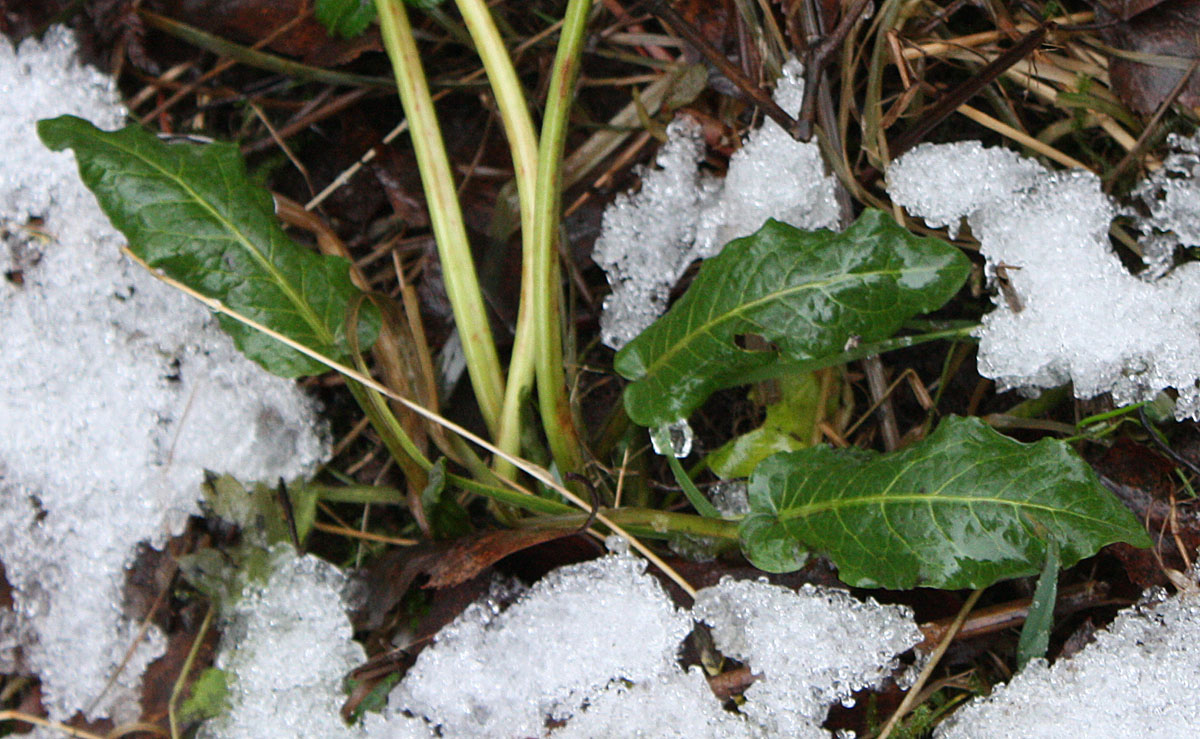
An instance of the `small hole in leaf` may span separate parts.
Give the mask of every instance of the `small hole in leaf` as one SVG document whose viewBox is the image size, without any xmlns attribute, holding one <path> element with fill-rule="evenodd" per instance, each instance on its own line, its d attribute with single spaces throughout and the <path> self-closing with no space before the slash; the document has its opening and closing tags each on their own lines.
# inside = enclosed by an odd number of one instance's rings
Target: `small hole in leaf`
<svg viewBox="0 0 1200 739">
<path fill-rule="evenodd" d="M 778 348 L 771 342 L 760 335 L 747 333 L 734 335 L 734 343 L 740 350 L 751 352 L 777 352 Z"/>
</svg>

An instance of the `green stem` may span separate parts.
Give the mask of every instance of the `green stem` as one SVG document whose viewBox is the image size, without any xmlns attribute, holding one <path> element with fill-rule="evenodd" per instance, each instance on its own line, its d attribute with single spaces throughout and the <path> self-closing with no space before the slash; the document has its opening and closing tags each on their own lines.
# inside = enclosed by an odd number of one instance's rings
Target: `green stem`
<svg viewBox="0 0 1200 739">
<path fill-rule="evenodd" d="M 709 518 L 691 514 L 661 511 L 647 508 L 620 508 L 616 509 L 601 509 L 599 513 L 613 523 L 639 535 L 655 538 L 663 538 L 670 535 L 682 534 L 734 541 L 739 539 L 739 521 L 719 518 Z M 558 526 L 565 527 L 582 525 L 587 519 L 587 514 L 575 514 L 525 519 L 521 525 L 538 526 Z"/>
<path fill-rule="evenodd" d="M 703 495 L 689 476 L 678 459 L 668 450 L 666 457 L 671 470 L 684 492 L 686 497 L 698 513 L 707 518 L 719 518 L 720 514 L 713 504 Z"/>
<path fill-rule="evenodd" d="M 299 80 L 320 82 L 336 85 L 391 89 L 392 83 L 386 78 L 345 73 L 307 65 L 234 43 L 189 25 L 144 9 L 138 9 L 138 15 L 148 25 L 193 45 L 219 55 L 231 58 L 244 65 L 282 74 Z"/>
<path fill-rule="evenodd" d="M 855 348 L 834 354 L 807 360 L 783 360 L 757 370 L 753 370 L 736 378 L 736 385 L 749 384 L 787 375 L 810 372 L 829 367 L 843 364 L 873 355 L 910 347 L 942 339 L 968 339 L 973 331 L 979 327 L 976 323 L 922 334 L 899 336 L 878 341 L 861 344 Z"/>
<path fill-rule="evenodd" d="M 406 114 L 444 275 L 447 294 L 451 303 L 470 378 L 481 413 L 493 438 L 498 438 L 504 389 L 503 376 L 489 324 L 444 143 L 403 0 L 375 0 L 384 44 L 392 63 L 401 101 Z"/>
<path fill-rule="evenodd" d="M 330 485 L 314 482 L 309 482 L 297 487 L 301 490 L 310 491 L 315 494 L 318 499 L 327 502 L 361 504 L 389 504 L 402 505 L 408 502 L 404 492 L 392 487 L 355 484 L 345 485 Z"/>
<path fill-rule="evenodd" d="M 485 0 L 458 0 L 458 7 L 485 68 L 509 141 L 520 205 L 523 250 L 521 291 L 517 323 L 500 418 L 497 446 L 509 454 L 520 454 L 520 411 L 533 386 L 536 347 L 535 258 L 536 249 L 534 219 L 538 177 L 538 141 L 524 94 L 507 50 Z M 495 466 L 499 475 L 510 477 L 516 472 L 511 464 L 498 460 Z"/>
<path fill-rule="evenodd" d="M 410 457 L 426 472 L 434 465 L 412 442 L 382 396 L 376 391 L 349 380 L 348 385 L 391 454 L 400 458 L 402 454 Z M 537 513 L 559 514 L 576 510 L 569 505 L 550 499 L 524 493 L 497 485 L 491 485 L 454 474 L 447 474 L 446 478 L 449 483 L 469 492 L 482 495 L 496 501 Z M 473 473 L 482 477 L 491 474 L 485 465 L 471 465 Z M 468 465 L 474 454 L 463 454 L 464 460 Z"/>
<path fill-rule="evenodd" d="M 579 71 L 582 48 L 592 0 L 569 0 L 555 57 L 541 133 L 537 182 L 537 204 L 534 222 L 534 309 L 536 325 L 536 374 L 539 404 L 544 429 L 554 460 L 562 474 L 579 471 L 582 464 L 582 446 L 569 400 L 563 363 L 562 328 L 559 306 L 560 283 L 556 248 L 560 221 L 562 164 L 569 114 Z"/>
</svg>

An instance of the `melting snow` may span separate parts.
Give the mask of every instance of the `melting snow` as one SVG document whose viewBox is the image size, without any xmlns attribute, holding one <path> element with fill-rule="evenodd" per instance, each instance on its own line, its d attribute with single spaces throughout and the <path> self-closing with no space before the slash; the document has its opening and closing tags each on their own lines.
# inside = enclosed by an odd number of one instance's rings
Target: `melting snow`
<svg viewBox="0 0 1200 739">
<path fill-rule="evenodd" d="M 404 712 L 427 719 L 447 736 L 550 737 L 619 736 L 737 737 L 767 735 L 829 736 L 819 727 L 831 702 L 847 699 L 854 690 L 877 685 L 894 670 L 894 657 L 921 641 L 908 609 L 858 601 L 843 591 L 808 587 L 799 593 L 759 582 L 728 581 L 700 592 L 691 614 L 675 608 L 657 581 L 644 573 L 645 562 L 626 554 L 618 554 L 558 569 L 523 593 L 504 611 L 499 603 L 512 595 L 489 597 L 469 607 L 455 622 L 441 631 L 390 697 L 389 717 L 407 719 Z M 682 670 L 676 660 L 684 639 L 693 628 L 693 618 L 712 624 L 717 646 L 764 675 L 747 692 L 742 715 L 725 711 L 698 669 Z M 379 727 L 381 737 L 388 719 L 372 717 Z M 550 722 L 565 722 L 565 727 L 549 729 Z"/>
<path fill-rule="evenodd" d="M 1158 278 L 1171 269 L 1177 247 L 1200 247 L 1200 137 L 1199 131 L 1189 139 L 1172 133 L 1168 138 L 1168 143 L 1173 150 L 1164 161 L 1162 166 L 1135 189 L 1134 196 L 1139 199 L 1148 213 L 1137 221 L 1142 235 L 1140 242 L 1149 275 Z"/>
<path fill-rule="evenodd" d="M 734 739 L 753 736 L 750 725 L 734 714 L 725 711 L 706 681 L 701 668 L 692 666 L 687 672 L 677 671 L 630 686 L 618 683 L 591 700 L 590 705 L 568 723 L 566 727 L 551 734 L 552 739 L 590 739 L 596 737 L 634 736 L 667 739 Z"/>
<path fill-rule="evenodd" d="M 619 196 L 604 214 L 601 234 L 594 246 L 593 260 L 606 271 L 613 292 L 605 299 L 601 321 L 602 342 L 614 349 L 624 346 L 666 310 L 670 290 L 693 261 L 715 255 L 729 241 L 756 232 L 770 216 L 804 229 L 836 228 L 840 222 L 833 178 L 826 175 L 817 144 L 795 141 L 771 119 L 750 134 L 741 149 L 732 156 L 724 181 L 701 173 L 698 166 L 705 153 L 700 125 L 682 116 L 667 126 L 668 140 L 655 158 L 659 169 L 642 172 L 642 189 L 636 194 Z M 803 96 L 803 66 L 793 60 L 786 63 L 775 93 L 776 102 L 793 115 L 799 112 Z"/>
<path fill-rule="evenodd" d="M 746 690 L 742 712 L 770 736 L 827 736 L 820 728 L 832 703 L 850 699 L 855 691 L 877 686 L 900 666 L 894 658 L 919 643 L 922 637 L 907 606 L 882 606 L 873 600 L 859 601 L 845 591 L 806 585 L 798 592 L 761 582 L 724 580 L 716 586 L 700 591 L 692 610 L 693 616 L 711 626 L 715 645 L 724 654 L 746 663 L 760 678 Z"/>
<path fill-rule="evenodd" d="M 955 712 L 947 724 L 936 733 L 939 739 L 983 737 L 1032 739 L 1072 736 L 1084 730 L 1088 737 L 1119 739 L 1143 736 L 1180 737 L 1195 736 L 1200 708 L 1200 594 L 1186 593 L 1155 604 L 1143 605 L 1124 611 L 1107 631 L 1099 633 L 1095 642 L 1077 655 L 1048 667 L 1044 661 L 1036 661 L 985 699 L 979 699 Z"/>
<path fill-rule="evenodd" d="M 940 145 L 923 144 L 894 162 L 888 173 L 888 190 L 894 201 L 934 226 L 953 225 L 966 217 L 988 263 L 988 277 L 1001 277 L 1006 283 L 980 328 L 979 370 L 1003 388 L 1055 387 L 1071 380 L 1077 397 L 1086 398 L 1110 391 L 1118 406 L 1151 399 L 1161 390 L 1174 387 L 1179 393 L 1176 416 L 1200 418 L 1200 264 L 1188 263 L 1152 283 L 1129 273 L 1109 246 L 1108 229 L 1116 211 L 1096 176 L 1085 171 L 1053 172 L 1003 149 L 983 149 L 977 142 Z M 1171 231 L 1191 240 L 1199 189 L 1191 178 L 1179 178 L 1183 165 L 1172 179 L 1151 180 L 1162 204 L 1144 227 L 1155 232 Z"/>
<path fill-rule="evenodd" d="M 435 644 L 423 651 L 414 666 L 392 696 L 394 706 L 425 717 L 452 736 L 536 736 L 544 734 L 547 717 L 565 719 L 614 681 L 643 682 L 675 671 L 676 651 L 693 626 L 685 613 L 677 611 L 656 579 L 644 574 L 645 562 L 632 556 L 612 556 L 561 568 L 539 581 L 512 606 L 500 613 L 493 601 L 478 602 L 437 635 Z"/>
<path fill-rule="evenodd" d="M 0 238 L 0 442 L 0 556 L 15 592 L 16 609 L 0 614 L 0 651 L 6 671 L 20 666 L 42 679 L 43 700 L 53 718 L 62 719 L 82 709 L 88 717 L 111 716 L 119 722 L 138 718 L 137 689 L 145 665 L 163 651 L 163 637 L 153 628 L 137 643 L 137 626 L 122 613 L 124 572 L 141 540 L 159 544 L 194 511 L 205 468 L 251 480 L 293 477 L 310 470 L 327 450 L 312 403 L 290 382 L 269 376 L 241 356 L 201 307 L 153 279 L 118 253 L 122 241 L 79 180 L 72 155 L 46 151 L 36 136 L 36 119 L 72 112 L 109 129 L 121 125 L 125 116 L 112 81 L 75 61 L 75 43 L 69 31 L 55 27 L 41 41 L 25 41 L 17 51 L 0 41 L 0 87 L 6 104 L 0 110 Z M 126 653 L 136 643 L 134 654 L 111 688 L 105 687 Z"/>
<path fill-rule="evenodd" d="M 216 665 L 230 676 L 230 712 L 203 727 L 202 736 L 223 739 L 259 739 L 263 737 L 331 737 L 351 734 L 338 715 L 345 698 L 341 683 L 346 673 L 366 660 L 362 647 L 353 640 L 342 597 L 346 579 L 333 565 L 312 556 L 298 557 L 290 547 L 279 547 L 273 554 L 272 571 L 266 584 L 247 586 L 223 630 L 222 649 Z"/>
</svg>

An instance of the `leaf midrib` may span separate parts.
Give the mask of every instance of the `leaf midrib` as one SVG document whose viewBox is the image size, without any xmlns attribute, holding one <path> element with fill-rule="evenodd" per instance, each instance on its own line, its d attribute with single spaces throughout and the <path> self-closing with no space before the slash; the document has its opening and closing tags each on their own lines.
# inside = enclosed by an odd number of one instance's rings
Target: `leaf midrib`
<svg viewBox="0 0 1200 739">
<path fill-rule="evenodd" d="M 906 272 L 903 268 L 890 270 L 875 270 L 863 272 L 845 272 L 832 279 L 806 283 L 770 293 L 759 298 L 739 305 L 734 308 L 700 324 L 685 334 L 669 348 L 648 365 L 643 377 L 650 377 L 684 348 L 692 343 L 696 336 L 712 331 L 715 327 L 765 303 L 782 299 L 792 294 L 811 289 L 820 289 L 856 278 L 891 274 L 898 275 Z M 934 267 L 919 267 L 906 271 L 913 273 L 936 271 Z"/>
<path fill-rule="evenodd" d="M 276 268 L 242 232 L 194 189 L 180 176 L 164 168 L 153 160 L 146 157 L 136 148 L 128 148 L 120 140 L 107 140 L 101 137 L 92 136 L 103 145 L 107 145 L 137 159 L 166 178 L 176 183 L 198 204 L 205 210 L 231 235 L 229 239 L 241 245 L 264 271 L 268 273 L 290 302 L 299 309 L 300 314 L 317 334 L 321 341 L 326 344 L 333 344 L 333 335 L 313 310 L 311 305 L 292 289 L 291 285 Z"/>
<path fill-rule="evenodd" d="M 959 505 L 971 508 L 976 504 L 1002 506 L 1037 510 L 1055 515 L 1070 516 L 1080 520 L 1111 526 L 1111 522 L 1104 519 L 1041 503 L 1001 498 L 957 495 L 927 494 L 897 494 L 860 496 L 810 503 L 794 507 L 790 506 L 775 516 L 782 522 L 810 517 L 823 513 L 858 506 L 878 505 L 882 507 L 895 503 L 914 503 Z"/>
</svg>

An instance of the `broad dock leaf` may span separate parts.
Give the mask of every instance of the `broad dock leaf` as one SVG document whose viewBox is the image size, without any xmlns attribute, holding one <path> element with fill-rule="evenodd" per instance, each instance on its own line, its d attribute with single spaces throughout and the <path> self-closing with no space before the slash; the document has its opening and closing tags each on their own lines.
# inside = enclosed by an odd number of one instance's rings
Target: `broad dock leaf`
<svg viewBox="0 0 1200 739">
<path fill-rule="evenodd" d="M 804 231 L 770 219 L 756 234 L 731 242 L 719 255 L 705 262 L 686 294 L 662 317 L 618 353 L 613 364 L 620 374 L 634 382 L 625 391 L 625 405 L 631 420 L 651 428 L 684 418 L 716 390 L 739 384 L 747 373 L 783 359 L 808 360 L 839 353 L 851 339 L 867 342 L 889 337 L 911 316 L 938 308 L 958 290 L 969 272 L 969 262 L 956 248 L 941 240 L 914 236 L 881 211 L 868 210 L 844 232 Z M 758 335 L 773 343 L 775 351 L 748 351 L 738 347 L 738 336 Z"/>
<path fill-rule="evenodd" d="M 823 552 L 836 562 L 841 580 L 852 586 L 903 589 L 922 586 L 952 589 L 983 587 L 1002 579 L 1036 574 L 1046 560 L 1048 539 L 1056 542 L 1062 567 L 1068 567 L 1109 543 L 1122 542 L 1149 547 L 1150 540 L 1135 516 L 1104 487 L 1092 469 L 1063 442 L 1046 438 L 1030 445 L 1005 437 L 975 418 L 948 418 L 928 439 L 891 454 L 817 447 L 774 455 L 758 466 L 749 482 L 750 515 L 742 522 L 742 546 L 750 560 L 764 570 L 787 570 L 803 564 L 803 551 Z"/>
<path fill-rule="evenodd" d="M 171 277 L 286 336 L 338 361 L 348 357 L 345 326 L 348 305 L 361 293 L 350 281 L 348 261 L 315 253 L 290 240 L 279 225 L 270 193 L 249 181 L 236 146 L 229 144 L 166 143 L 135 126 L 108 133 L 75 116 L 63 116 L 38 122 L 39 136 L 51 150 L 74 149 L 83 182 L 91 189 L 114 226 L 126 236 L 133 253 Z M 292 377 L 323 373 L 328 368 L 264 334 L 224 316 L 217 318 L 242 352 L 275 374 Z M 369 348 L 378 334 L 379 311 L 368 303 L 360 309 L 359 344 Z"/>
</svg>

